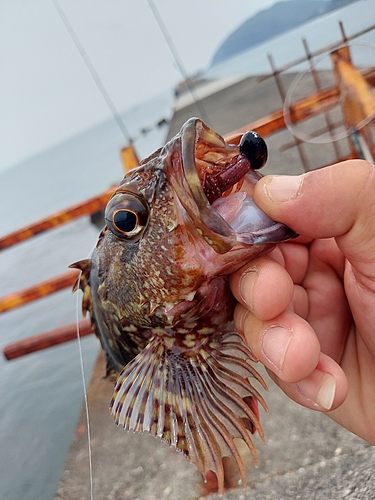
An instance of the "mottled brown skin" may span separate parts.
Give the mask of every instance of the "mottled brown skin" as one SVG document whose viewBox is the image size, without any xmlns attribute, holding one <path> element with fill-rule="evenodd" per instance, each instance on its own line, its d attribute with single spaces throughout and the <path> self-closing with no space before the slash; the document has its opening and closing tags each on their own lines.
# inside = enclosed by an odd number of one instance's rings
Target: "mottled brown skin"
<svg viewBox="0 0 375 500">
<path fill-rule="evenodd" d="M 180 239 L 175 203 L 164 172 L 156 171 L 158 196 L 153 196 L 153 205 L 147 230 L 147 237 L 124 243 L 106 228 L 102 234 L 98 246 L 98 254 L 93 254 L 90 278 L 92 289 L 94 315 L 97 321 L 108 330 L 104 333 L 100 332 L 100 336 L 113 357 L 123 366 L 143 348 L 152 335 L 152 328 L 173 326 L 176 322 L 176 317 L 166 315 L 163 309 L 164 304 L 178 304 L 184 296 L 197 289 L 202 282 L 202 269 L 198 263 L 191 263 L 188 270 L 182 273 L 181 264 L 184 260 L 183 235 Z M 139 193 L 143 193 L 139 172 L 135 175 L 138 182 Z M 188 303 L 189 308 L 194 303 Z"/>
<path fill-rule="evenodd" d="M 289 229 L 272 222 L 258 233 L 252 226 L 238 235 L 207 201 L 199 184 L 208 172 L 236 168 L 237 147 L 226 144 L 223 139 L 195 118 L 185 124 L 180 134 L 126 176 L 120 184 L 106 211 L 107 224 L 90 259 L 76 264 L 82 271 L 79 286 L 84 291 L 83 310 L 89 311 L 93 326 L 107 355 L 108 372 L 124 368 L 118 379 L 111 405 L 116 421 L 128 429 L 150 433 L 166 441 L 194 462 L 204 476 L 211 470 L 217 475 L 219 493 L 223 491 L 224 477 L 222 458 L 227 455 L 234 459 L 245 483 L 245 470 L 233 441 L 234 436 L 245 440 L 256 461 L 256 451 L 247 431 L 263 433 L 258 419 L 257 400 L 265 407 L 264 400 L 248 381 L 248 377 L 261 378 L 247 362 L 251 355 L 241 338 L 234 332 L 232 322 L 234 301 L 229 289 L 228 275 L 248 261 L 273 248 L 277 243 L 294 236 Z M 118 214 L 138 218 L 134 230 L 128 222 L 118 224 Z"/>
</svg>

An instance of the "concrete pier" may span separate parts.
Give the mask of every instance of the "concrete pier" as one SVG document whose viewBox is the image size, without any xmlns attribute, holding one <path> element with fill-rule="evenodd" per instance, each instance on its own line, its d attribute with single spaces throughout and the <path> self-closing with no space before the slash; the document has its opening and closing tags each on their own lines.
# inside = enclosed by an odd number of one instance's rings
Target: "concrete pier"
<svg viewBox="0 0 375 500">
<path fill-rule="evenodd" d="M 280 500 L 284 499 L 323 500 L 345 499 L 368 500 L 375 497 L 375 451 L 373 447 L 335 424 L 325 415 L 302 408 L 287 398 L 273 383 L 261 367 L 257 367 L 268 381 L 269 393 L 262 392 L 269 407 L 269 413 L 260 412 L 266 440 L 264 445 L 255 437 L 260 465 L 255 469 L 249 456 L 245 454 L 247 468 L 248 486 L 236 488 L 225 493 L 220 500 Z M 203 498 L 203 485 L 194 465 L 189 464 L 184 457 L 153 437 L 125 432 L 114 424 L 108 408 L 114 383 L 102 378 L 104 371 L 104 357 L 100 354 L 91 380 L 88 395 L 90 410 L 94 500 L 159 500 L 163 499 L 188 500 Z M 207 116 L 208 125 L 221 134 L 225 134 L 281 107 L 282 103 L 272 79 L 259 83 L 258 78 L 247 78 L 215 91 L 203 96 L 201 103 Z M 86 417 L 83 411 L 55 500 L 90 500 L 90 490 Z M 266 139 L 270 150 L 270 161 L 264 169 L 265 173 L 301 173 L 303 170 L 296 147 L 280 153 L 280 147 L 293 139 L 288 131 L 283 130 Z M 332 146 L 303 145 L 312 169 L 335 160 Z M 173 136 L 188 117 L 200 115 L 194 103 L 185 102 L 185 106 L 177 108 L 170 128 L 169 137 Z M 216 494 L 204 498 L 219 499 Z M 294 76 L 287 75 L 287 81 L 291 82 Z"/>
</svg>

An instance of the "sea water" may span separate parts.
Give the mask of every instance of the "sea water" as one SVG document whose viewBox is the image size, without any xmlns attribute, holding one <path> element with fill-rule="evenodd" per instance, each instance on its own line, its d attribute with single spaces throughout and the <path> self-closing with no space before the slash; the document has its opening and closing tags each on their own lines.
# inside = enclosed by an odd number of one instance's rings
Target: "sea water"
<svg viewBox="0 0 375 500">
<path fill-rule="evenodd" d="M 82 384 L 77 343 L 73 341 L 8 362 L 0 354 L 0 500 L 53 500 L 75 429 L 83 400 Z M 32 222 L 103 191 L 122 177 L 122 167 L 119 151 L 126 144 L 113 119 L 96 126 L 57 146 L 0 173 L 0 236 L 19 229 Z M 88 256 L 96 241 L 99 230 L 91 225 L 87 216 L 26 241 L 0 253 L 0 297 L 65 272 L 69 264 Z M 348 35 L 375 23 L 375 0 L 363 0 L 324 16 L 209 70 L 206 75 L 223 77 L 266 73 L 270 71 L 267 53 L 272 53 L 278 66 L 303 55 L 302 37 L 307 37 L 312 51 L 340 39 L 338 21 L 342 19 Z M 0 349 L 12 342 L 74 322 L 76 317 L 77 300 L 68 289 L 0 316 Z M 124 113 L 125 124 L 136 139 L 135 146 L 140 157 L 146 157 L 164 142 L 168 127 L 155 125 L 164 118 L 169 118 L 172 110 L 171 92 Z M 82 339 L 84 362 L 88 379 L 98 351 L 98 343 L 93 335 Z M 366 43 L 375 44 L 373 32 L 363 38 Z M 366 56 L 365 65 L 375 66 L 375 58 Z M 89 471 L 87 471 L 88 493 L 89 489 Z"/>
<path fill-rule="evenodd" d="M 50 500 L 54 497 L 76 426 L 83 399 L 83 389 L 77 340 L 9 361 L 0 354 L 0 500 Z M 120 181 L 123 175 L 120 150 L 127 143 L 113 120 L 108 120 L 52 148 L 0 173 L 0 237 L 53 213 L 100 193 Z M 88 257 L 97 240 L 99 229 L 90 223 L 89 217 L 83 217 L 71 223 L 64 225 L 0 252 L 0 293 L 1 297 L 66 272 L 70 263 Z M 78 302 L 77 295 L 66 289 L 15 310 L 0 315 L 0 348 L 19 340 L 75 322 Z M 133 138 L 137 153 L 140 158 L 146 157 L 164 143 L 173 109 L 173 91 L 168 91 L 141 105 L 125 112 L 123 118 Z M 83 354 L 87 381 L 100 345 L 94 336 L 82 338 Z"/>
</svg>

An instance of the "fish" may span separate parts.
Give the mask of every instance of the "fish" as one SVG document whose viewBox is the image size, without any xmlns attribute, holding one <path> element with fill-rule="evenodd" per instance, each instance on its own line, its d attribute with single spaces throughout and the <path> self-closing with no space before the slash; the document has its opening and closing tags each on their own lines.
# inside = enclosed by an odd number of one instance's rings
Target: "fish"
<svg viewBox="0 0 375 500">
<path fill-rule="evenodd" d="M 71 265 L 81 271 L 74 289 L 81 288 L 83 314 L 89 313 L 93 328 L 105 352 L 107 362 L 106 375 L 117 377 L 110 407 L 116 423 L 126 429 L 153 435 L 185 455 L 198 469 L 204 479 L 214 472 L 219 493 L 224 492 L 224 456 L 234 460 L 243 484 L 246 484 L 246 470 L 234 439 L 242 438 L 257 464 L 257 453 L 251 434 L 257 432 L 263 441 L 264 435 L 259 418 L 258 403 L 267 411 L 265 400 L 251 382 L 258 381 L 265 389 L 267 385 L 250 362 L 256 360 L 233 324 L 234 298 L 230 292 L 229 275 L 248 262 L 270 251 L 278 244 L 296 236 L 291 229 L 269 218 L 254 202 L 251 195 L 254 186 L 262 176 L 259 171 L 267 159 L 267 145 L 255 131 L 246 132 L 238 145 L 229 144 L 198 118 L 190 118 L 174 138 L 128 173 L 119 184 L 105 210 L 105 226 L 90 257 Z"/>
</svg>

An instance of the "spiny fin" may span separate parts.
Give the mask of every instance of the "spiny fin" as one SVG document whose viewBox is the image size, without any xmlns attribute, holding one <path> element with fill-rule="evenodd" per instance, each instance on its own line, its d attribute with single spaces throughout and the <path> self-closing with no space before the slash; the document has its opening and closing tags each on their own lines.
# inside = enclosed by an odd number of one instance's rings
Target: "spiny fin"
<svg viewBox="0 0 375 500">
<path fill-rule="evenodd" d="M 82 312 L 84 317 L 88 311 L 90 314 L 90 319 L 93 330 L 100 341 L 102 347 L 105 352 L 106 360 L 106 372 L 105 377 L 114 380 L 116 379 L 122 367 L 117 364 L 104 345 L 102 335 L 100 335 L 100 329 L 93 310 L 92 303 L 90 280 L 91 263 L 90 259 L 85 259 L 69 265 L 71 266 L 68 267 L 82 270 L 73 287 L 73 293 L 79 289 L 83 290 L 82 307 Z"/>
<path fill-rule="evenodd" d="M 219 494 L 224 492 L 224 480 L 223 457 L 231 457 L 237 464 L 243 484 L 247 483 L 245 468 L 233 438 L 242 438 L 248 446 L 253 456 L 254 462 L 257 463 L 257 452 L 248 431 L 258 431 L 263 441 L 264 435 L 258 418 L 257 401 L 267 410 L 266 405 L 262 397 L 249 381 L 247 377 L 254 377 L 265 387 L 265 383 L 261 377 L 247 361 L 252 355 L 236 332 L 224 332 L 208 337 L 190 349 L 182 348 L 183 342 L 175 342 L 172 348 L 170 342 L 176 339 L 165 336 L 155 336 L 138 356 L 125 367 L 118 378 L 111 404 L 111 410 L 114 415 L 116 423 L 128 430 L 147 432 L 165 441 L 177 450 L 185 454 L 190 461 L 196 464 L 204 479 L 209 471 L 213 471 L 217 477 Z"/>
<path fill-rule="evenodd" d="M 88 311 L 92 311 L 92 301 L 91 294 L 90 277 L 91 263 L 90 259 L 85 259 L 74 263 L 69 266 L 69 268 L 75 268 L 81 270 L 81 272 L 76 281 L 73 287 L 73 293 L 79 289 L 83 290 L 82 308 L 82 312 L 84 317 Z"/>
</svg>

